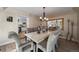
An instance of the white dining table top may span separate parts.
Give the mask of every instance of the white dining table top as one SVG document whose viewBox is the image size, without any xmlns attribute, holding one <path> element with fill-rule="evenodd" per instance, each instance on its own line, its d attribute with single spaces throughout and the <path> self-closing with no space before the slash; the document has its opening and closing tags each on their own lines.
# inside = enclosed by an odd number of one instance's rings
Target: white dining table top
<svg viewBox="0 0 79 59">
<path fill-rule="evenodd" d="M 39 35 L 37 32 L 33 32 L 25 34 L 25 36 L 26 36 L 36 43 L 40 43 L 42 41 L 47 37 L 50 36 L 48 35 L 54 31 L 48 31 L 43 33 L 42 31 Z"/>
</svg>

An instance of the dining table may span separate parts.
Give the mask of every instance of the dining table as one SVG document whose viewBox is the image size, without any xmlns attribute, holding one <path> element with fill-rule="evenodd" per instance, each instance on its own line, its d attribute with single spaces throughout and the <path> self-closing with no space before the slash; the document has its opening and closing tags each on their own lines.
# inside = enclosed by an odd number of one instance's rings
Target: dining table
<svg viewBox="0 0 79 59">
<path fill-rule="evenodd" d="M 32 41 L 34 45 L 35 46 L 33 51 L 36 52 L 38 52 L 38 44 L 44 40 L 46 39 L 44 38 L 47 38 L 52 32 L 53 31 L 48 31 L 46 32 L 42 32 L 38 33 L 36 32 L 26 33 L 25 36 L 31 40 L 32 40 Z"/>
</svg>

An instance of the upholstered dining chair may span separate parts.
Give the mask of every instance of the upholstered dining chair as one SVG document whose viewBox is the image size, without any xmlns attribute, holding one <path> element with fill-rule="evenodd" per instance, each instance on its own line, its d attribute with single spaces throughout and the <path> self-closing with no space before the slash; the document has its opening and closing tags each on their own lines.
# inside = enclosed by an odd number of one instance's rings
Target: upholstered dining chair
<svg viewBox="0 0 79 59">
<path fill-rule="evenodd" d="M 14 39 L 15 41 L 16 47 L 16 51 L 19 52 L 30 50 L 29 51 L 33 48 L 31 48 L 32 42 L 30 41 L 31 42 L 27 42 L 23 44 L 20 43 L 20 41 L 19 36 L 16 32 L 12 31 L 10 32 L 9 33 L 8 38 L 10 39 Z M 23 49 L 26 48 L 28 50 Z"/>
<path fill-rule="evenodd" d="M 58 29 L 57 30 L 53 32 L 49 35 L 48 39 L 46 39 L 40 43 L 38 44 L 38 48 L 45 52 L 53 52 L 51 51 L 55 52 L 55 47 L 59 48 L 58 47 L 57 41 L 59 38 L 59 36 L 61 31 L 62 30 Z"/>
<path fill-rule="evenodd" d="M 40 49 L 44 52 L 49 52 L 54 51 L 55 53 L 55 42 L 54 44 L 55 40 L 54 38 L 56 37 L 52 37 L 55 35 L 51 34 L 50 34 L 48 38 L 49 39 L 46 39 L 40 43 L 38 45 L 38 49 Z"/>
<path fill-rule="evenodd" d="M 59 28 L 55 31 L 54 31 L 55 43 L 57 49 L 58 47 L 58 42 L 57 42 L 60 37 L 61 31 L 61 29 Z"/>
</svg>

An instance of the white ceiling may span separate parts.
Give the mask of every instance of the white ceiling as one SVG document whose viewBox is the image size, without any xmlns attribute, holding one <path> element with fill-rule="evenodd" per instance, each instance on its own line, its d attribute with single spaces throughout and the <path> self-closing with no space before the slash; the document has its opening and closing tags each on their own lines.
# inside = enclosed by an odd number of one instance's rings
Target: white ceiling
<svg viewBox="0 0 79 59">
<path fill-rule="evenodd" d="M 46 7 L 45 12 L 46 10 L 46 16 L 57 16 L 62 15 L 68 13 L 73 12 L 72 7 Z M 15 9 L 29 13 L 36 16 L 42 16 L 43 9 L 41 8 L 43 7 L 12 7 Z M 9 8 L 10 8 L 10 7 L 9 6 Z"/>
<path fill-rule="evenodd" d="M 56 16 L 61 15 L 66 13 L 73 12 L 72 7 L 46 7 L 45 12 L 46 12 L 46 16 Z M 43 11 L 42 7 L 17 7 L 16 9 L 24 11 L 36 16 L 41 16 Z"/>
</svg>

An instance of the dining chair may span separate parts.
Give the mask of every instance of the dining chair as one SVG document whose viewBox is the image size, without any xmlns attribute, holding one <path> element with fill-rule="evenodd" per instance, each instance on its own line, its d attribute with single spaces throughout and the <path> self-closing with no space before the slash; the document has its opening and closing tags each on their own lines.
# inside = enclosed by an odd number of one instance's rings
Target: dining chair
<svg viewBox="0 0 79 59">
<path fill-rule="evenodd" d="M 38 49 L 40 49 L 44 52 L 48 52 L 55 51 L 55 42 L 54 44 L 55 41 L 53 36 L 55 35 L 51 34 L 50 34 L 48 38 L 48 39 L 43 40 L 43 41 L 38 44 Z"/>
<path fill-rule="evenodd" d="M 23 44 L 20 43 L 19 35 L 15 32 L 11 31 L 12 32 L 9 32 L 8 38 L 10 39 L 14 39 L 16 46 L 16 51 L 18 52 L 27 51 L 30 50 L 28 51 L 32 50 L 31 45 L 32 47 L 32 42 L 30 41 L 31 42 L 26 42 Z"/>
<path fill-rule="evenodd" d="M 55 31 L 54 31 L 55 43 L 57 49 L 58 47 L 58 42 L 57 42 L 60 37 L 61 33 L 61 29 L 59 28 Z"/>
<path fill-rule="evenodd" d="M 59 39 L 60 31 L 61 33 L 60 29 L 57 29 L 57 30 L 53 32 L 49 35 L 48 39 L 46 39 L 40 43 L 38 44 L 38 48 L 45 52 L 51 52 L 51 51 L 55 52 L 55 47 L 59 48 L 58 47 L 57 40 Z"/>
</svg>

